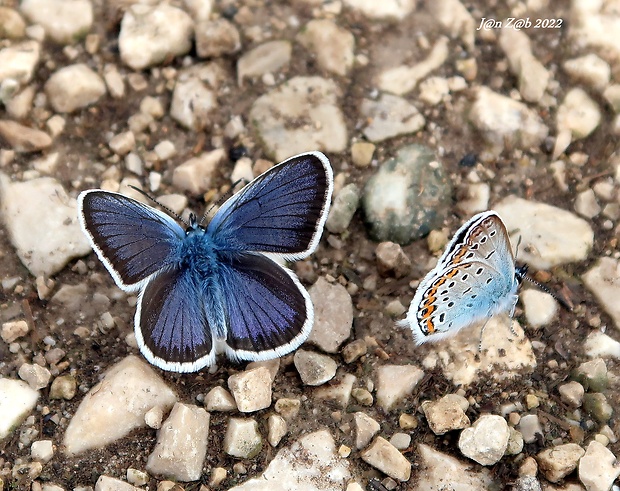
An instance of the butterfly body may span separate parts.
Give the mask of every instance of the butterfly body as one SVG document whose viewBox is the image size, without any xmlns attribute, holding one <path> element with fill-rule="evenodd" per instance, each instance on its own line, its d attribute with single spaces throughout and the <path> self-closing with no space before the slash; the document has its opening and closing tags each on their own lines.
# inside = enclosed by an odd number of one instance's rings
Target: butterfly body
<svg viewBox="0 0 620 491">
<path fill-rule="evenodd" d="M 503 312 L 509 311 L 512 316 L 517 300 L 517 292 L 521 281 L 526 273 L 526 267 L 516 267 L 507 231 L 499 216 L 492 210 L 475 216 L 459 229 L 440 258 L 436 267 L 420 282 L 410 306 L 406 320 L 401 322 L 411 328 L 417 344 L 444 339 L 464 328 Z"/>
<path fill-rule="evenodd" d="M 219 346 L 234 360 L 259 360 L 279 357 L 296 348 L 308 337 L 313 321 L 313 308 L 308 294 L 294 274 L 275 260 L 293 260 L 306 257 L 316 249 L 328 213 L 333 185 L 333 175 L 328 159 L 318 151 L 293 157 L 262 174 L 222 205 L 205 228 L 192 216 L 185 229 L 165 213 L 120 194 L 99 190 L 83 191 L 78 198 L 80 222 L 95 251 L 120 288 L 129 292 L 139 292 L 134 324 L 137 343 L 145 358 L 162 369 L 180 372 L 193 372 L 214 362 Z"/>
</svg>

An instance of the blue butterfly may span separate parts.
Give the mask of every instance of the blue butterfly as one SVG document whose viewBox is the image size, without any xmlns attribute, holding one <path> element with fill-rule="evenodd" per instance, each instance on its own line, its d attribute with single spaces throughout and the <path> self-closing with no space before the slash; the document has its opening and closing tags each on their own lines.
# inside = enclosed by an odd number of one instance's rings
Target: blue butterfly
<svg viewBox="0 0 620 491">
<path fill-rule="evenodd" d="M 328 159 L 318 151 L 295 156 L 269 169 L 224 203 L 205 227 L 191 214 L 185 229 L 167 214 L 121 194 L 94 189 L 82 192 L 77 199 L 80 223 L 94 250 L 119 287 L 128 292 L 139 292 L 135 321 L 135 337 L 140 350 L 148 361 L 162 369 L 177 372 L 194 372 L 214 363 L 216 352 L 224 351 L 232 360 L 265 360 L 282 356 L 297 348 L 307 339 L 313 324 L 313 305 L 307 292 L 293 272 L 277 263 L 277 259 L 291 261 L 307 257 L 317 248 L 328 213 L 333 189 L 333 172 Z"/>
</svg>

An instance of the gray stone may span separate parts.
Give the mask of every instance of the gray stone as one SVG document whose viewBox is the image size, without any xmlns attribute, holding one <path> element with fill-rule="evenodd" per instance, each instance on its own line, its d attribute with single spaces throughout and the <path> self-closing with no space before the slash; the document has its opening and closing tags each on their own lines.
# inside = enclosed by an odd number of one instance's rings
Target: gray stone
<svg viewBox="0 0 620 491">
<path fill-rule="evenodd" d="M 3 219 L 19 258 L 34 276 L 51 276 L 61 270 L 71 260 L 88 254 L 91 250 L 90 244 L 82 232 L 78 222 L 76 201 L 70 198 L 57 180 L 48 177 L 22 182 L 11 183 L 7 177 L 0 174 L 0 195 Z M 45 223 L 45 227 L 40 227 L 40 223 Z"/>
<path fill-rule="evenodd" d="M 533 289 L 525 289 L 520 294 L 520 299 L 524 307 L 526 317 L 528 326 L 536 329 L 549 324 L 556 318 L 558 310 L 558 304 L 554 297 L 550 294 Z"/>
<path fill-rule="evenodd" d="M 582 363 L 572 372 L 572 377 L 583 385 L 586 391 L 597 392 L 603 392 L 608 387 L 609 381 L 607 366 L 604 360 L 600 358 L 596 358 L 587 362 Z"/>
<path fill-rule="evenodd" d="M 201 477 L 203 464 L 206 455 L 208 439 L 210 416 L 205 410 L 196 406 L 183 404 L 177 402 L 158 433 L 157 442 L 147 461 L 146 468 L 151 475 L 158 475 L 181 481 L 196 481 Z"/>
<path fill-rule="evenodd" d="M 9 344 L 13 342 L 27 334 L 29 330 L 29 327 L 27 322 L 23 320 L 18 320 L 16 321 L 11 321 L 3 323 L 0 331 L 0 335 L 5 343 Z"/>
<path fill-rule="evenodd" d="M 330 284 L 323 277 L 319 277 L 315 284 L 308 290 L 314 306 L 314 326 L 307 341 L 317 346 L 322 350 L 329 353 L 337 353 L 341 344 L 350 336 L 353 319 L 353 309 L 351 297 L 344 286 L 338 283 Z"/>
<path fill-rule="evenodd" d="M 52 143 L 51 137 L 43 131 L 28 127 L 16 122 L 8 120 L 0 120 L 0 141 L 4 140 L 8 146 L 17 152 L 24 153 L 37 152 L 48 148 Z"/>
<path fill-rule="evenodd" d="M 591 358 L 610 358 L 620 359 L 620 343 L 609 336 L 599 331 L 592 331 L 587 338 L 584 345 L 584 351 L 587 356 Z"/>
<path fill-rule="evenodd" d="M 129 356 L 108 370 L 103 379 L 88 392 L 70 421 L 64 436 L 65 452 L 69 455 L 76 455 L 90 449 L 100 448 L 125 436 L 135 429 L 145 427 L 145 414 L 155 406 L 160 406 L 167 411 L 176 401 L 176 396 L 150 366 L 135 356 Z"/>
<path fill-rule="evenodd" d="M 353 374 L 347 374 L 338 377 L 331 383 L 315 389 L 313 394 L 315 398 L 333 402 L 342 408 L 346 408 L 348 406 L 353 386 L 357 379 Z"/>
<path fill-rule="evenodd" d="M 321 385 L 332 379 L 336 375 L 337 366 L 336 362 L 329 356 L 301 349 L 298 349 L 294 356 L 294 363 L 304 385 L 316 386 Z"/>
<path fill-rule="evenodd" d="M 259 454 L 262 448 L 262 438 L 259 432 L 256 420 L 249 418 L 230 418 L 223 442 L 223 449 L 227 454 L 237 458 L 246 459 L 252 458 Z"/>
<path fill-rule="evenodd" d="M 479 419 L 475 421 L 471 427 L 463 430 L 460 435 L 458 445 L 462 454 L 482 465 L 492 465 L 498 462 L 503 456 L 507 448 L 510 435 L 509 427 L 506 421 L 503 417 L 496 415 L 482 415 Z"/>
<path fill-rule="evenodd" d="M 33 389 L 23 381 L 7 378 L 0 378 L 0 440 L 2 440 L 11 434 L 14 429 L 27 417 L 34 408 L 37 402 L 39 396 L 39 392 Z"/>
<path fill-rule="evenodd" d="M 372 142 L 380 142 L 396 136 L 411 134 L 421 130 L 425 124 L 425 119 L 415 106 L 411 104 L 405 99 L 396 95 L 386 94 L 382 94 L 378 100 L 363 99 L 360 111 L 362 116 L 369 122 L 363 130 L 364 136 Z"/>
<path fill-rule="evenodd" d="M 519 430 L 521 433 L 526 444 L 527 443 L 532 443 L 543 436 L 543 430 L 539 420 L 538 415 L 534 414 L 527 414 L 522 416 L 519 422 Z"/>
<path fill-rule="evenodd" d="M 567 60 L 562 65 L 564 71 L 568 74 L 570 78 L 579 83 L 582 83 L 591 88 L 597 91 L 602 91 L 608 86 L 611 75 L 611 69 L 608 63 L 593 53 L 588 53 L 590 54 Z"/>
<path fill-rule="evenodd" d="M 620 474 L 620 467 L 615 456 L 610 450 L 600 443 L 596 441 L 591 441 L 588 446 L 585 453 L 579 461 L 579 465 L 578 469 L 579 479 L 584 485 L 588 491 L 606 491 L 611 490 L 614 483 Z"/>
<path fill-rule="evenodd" d="M 33 364 L 23 363 L 18 370 L 18 374 L 21 379 L 28 383 L 30 387 L 36 390 L 47 387 L 51 378 L 51 374 L 48 369 L 35 363 Z"/>
<path fill-rule="evenodd" d="M 602 424 L 607 424 L 613 414 L 613 408 L 603 393 L 585 393 L 583 400 L 583 409 L 598 422 Z"/>
<path fill-rule="evenodd" d="M 526 263 L 536 269 L 543 270 L 562 264 L 585 260 L 593 244 L 594 234 L 592 228 L 586 221 L 567 211 L 544 203 L 526 200 L 513 196 L 508 196 L 494 206 L 495 211 L 501 216 L 511 237 L 511 242 L 516 245 L 519 240 L 521 241 L 518 260 Z"/>
<path fill-rule="evenodd" d="M 226 153 L 224 149 L 219 148 L 189 159 L 174 169 L 172 180 L 175 187 L 193 194 L 200 194 L 205 192 L 211 188 L 212 184 L 212 180 L 218 171 L 220 166 L 226 160 Z"/>
<path fill-rule="evenodd" d="M 158 3 L 153 6 L 142 4 L 133 4 L 126 10 L 121 23 L 119 38 L 119 50 L 122 61 L 131 68 L 135 70 L 141 70 L 158 64 L 170 57 L 186 54 L 191 49 L 193 32 L 194 31 L 192 18 L 184 11 L 165 3 Z"/>
<path fill-rule="evenodd" d="M 22 0 L 20 7 L 22 13 L 29 19 L 32 24 L 40 24 L 44 29 L 47 37 L 60 44 L 74 44 L 86 36 L 90 30 L 93 22 L 93 7 L 90 0 L 64 0 L 60 1 L 40 0 Z"/>
<path fill-rule="evenodd" d="M 232 375 L 228 378 L 228 384 L 236 403 L 238 410 L 245 413 L 250 412 L 254 412 L 271 406 L 272 385 L 272 381 L 270 373 L 268 369 L 264 367 L 259 367 L 254 369 L 248 370 Z"/>
<path fill-rule="evenodd" d="M 408 275 L 411 270 L 411 262 L 407 256 L 403 251 L 400 245 L 393 242 L 382 242 L 377 247 L 375 251 L 377 262 L 377 269 L 380 275 L 385 276 L 392 276 L 396 278 L 401 278 Z"/>
<path fill-rule="evenodd" d="M 556 141 L 553 154 L 553 158 L 557 158 L 568 146 L 573 141 L 585 138 L 591 134 L 599 125 L 602 117 L 601 111 L 597 103 L 581 88 L 573 88 L 567 94 L 557 110 L 556 117 L 556 127 L 558 135 Z"/>
<path fill-rule="evenodd" d="M 9 7 L 1 6 L 0 9 L 0 38 L 13 39 L 20 39 L 24 37 L 26 24 L 24 20 L 17 11 Z M 2 66 L 1 62 L 0 66 Z"/>
<path fill-rule="evenodd" d="M 383 0 L 380 2 L 373 0 L 344 0 L 345 4 L 352 9 L 359 11 L 370 19 L 380 19 L 385 20 L 389 19 L 396 20 L 402 20 L 415 9 L 416 3 L 414 0 Z"/>
<path fill-rule="evenodd" d="M 171 103 L 170 112 L 171 117 L 187 129 L 197 131 L 201 130 L 210 125 L 211 119 L 210 113 L 215 110 L 217 106 L 216 94 L 211 90 L 198 78 L 194 76 L 186 76 L 180 78 L 177 82 L 174 89 Z"/>
<path fill-rule="evenodd" d="M 427 235 L 431 230 L 441 228 L 451 206 L 452 202 L 450 183 L 442 164 L 436 160 L 434 153 L 426 147 L 414 144 L 400 148 L 395 157 L 383 164 L 375 174 L 370 177 L 363 192 L 362 206 L 371 237 L 377 241 L 390 241 L 404 245 Z"/>
<path fill-rule="evenodd" d="M 70 113 L 88 106 L 98 101 L 102 96 L 106 94 L 106 86 L 102 78 L 85 64 L 76 64 L 63 67 L 50 76 L 45 85 L 45 91 L 54 110 L 63 113 Z"/>
<path fill-rule="evenodd" d="M 354 415 L 355 441 L 356 448 L 360 450 L 366 447 L 378 432 L 381 428 L 379 423 L 365 413 L 361 412 L 356 412 Z"/>
<path fill-rule="evenodd" d="M 297 37 L 298 41 L 315 56 L 318 64 L 322 69 L 336 74 L 341 76 L 345 76 L 353 66 L 354 56 L 355 40 L 353 34 L 345 29 L 339 26 L 333 21 L 329 19 L 317 19 L 309 21 Z"/>
<path fill-rule="evenodd" d="M 568 443 L 543 450 L 535 456 L 540 470 L 544 477 L 551 482 L 556 483 L 574 471 L 577 467 L 579 460 L 586 452 L 578 445 L 574 443 Z"/>
<path fill-rule="evenodd" d="M 32 443 L 31 448 L 31 455 L 32 459 L 44 463 L 46 463 L 51 460 L 54 454 L 54 446 L 52 440 L 39 440 Z"/>
<path fill-rule="evenodd" d="M 77 382 L 74 376 L 68 374 L 57 377 L 54 379 L 50 388 L 49 399 L 58 399 L 71 400 L 76 395 L 77 387 Z"/>
<path fill-rule="evenodd" d="M 585 391 L 583 386 L 578 382 L 572 381 L 558 386 L 558 391 L 560 395 L 562 401 L 572 407 L 580 407 L 582 404 Z"/>
<path fill-rule="evenodd" d="M 249 120 L 253 122 L 268 154 L 277 161 L 281 161 L 291 156 L 304 152 L 317 150 L 336 153 L 342 152 L 347 148 L 348 136 L 343 114 L 338 105 L 340 91 L 336 83 L 330 80 L 318 77 L 294 77 L 270 92 L 256 99 L 250 111 Z"/>
<path fill-rule="evenodd" d="M 620 329 L 620 304 L 617 300 L 620 296 L 620 262 L 616 259 L 606 256 L 602 256 L 595 265 L 582 276 L 584 284 L 593 294 L 607 314 L 613 319 L 616 329 Z"/>
<path fill-rule="evenodd" d="M 443 435 L 449 431 L 463 429 L 470 426 L 470 421 L 465 412 L 469 405 L 465 398 L 456 394 L 449 394 L 436 401 L 424 401 L 421 406 L 431 430 L 437 435 Z"/>
<path fill-rule="evenodd" d="M 268 427 L 268 433 L 267 440 L 272 447 L 276 447 L 280 443 L 281 439 L 285 436 L 288 430 L 288 426 L 286 421 L 281 415 L 273 414 L 269 416 L 267 425 Z"/>
<path fill-rule="evenodd" d="M 40 43 L 33 41 L 24 41 L 5 48 L 0 50 L 0 82 L 10 79 L 17 81 L 19 85 L 24 85 L 30 82 L 40 59 Z M 0 18 L 0 32 L 2 29 L 2 21 Z"/>
<path fill-rule="evenodd" d="M 475 101 L 472 106 L 469 115 L 469 120 L 478 130 L 489 145 L 489 151 L 498 156 L 506 146 L 527 149 L 539 147 L 548 134 L 548 129 L 535 111 L 523 104 L 483 86 L 477 89 Z"/>
<path fill-rule="evenodd" d="M 215 57 L 232 54 L 238 52 L 241 48 L 241 40 L 239 32 L 234 24 L 223 18 L 211 20 L 203 20 L 196 25 L 196 49 L 198 56 L 202 58 Z"/>
<path fill-rule="evenodd" d="M 408 396 L 412 394 L 414 389 L 421 380 L 424 374 L 421 369 L 413 365 L 384 365 L 376 368 L 376 396 L 378 405 L 387 411 L 391 411 L 394 407 Z"/>
<path fill-rule="evenodd" d="M 358 185 L 351 183 L 341 189 L 336 196 L 332 205 L 331 205 L 328 218 L 325 224 L 325 228 L 332 233 L 342 233 L 346 231 L 359 205 L 360 197 L 360 191 Z"/>
<path fill-rule="evenodd" d="M 232 395 L 227 390 L 219 386 L 215 386 L 205 396 L 204 401 L 204 405 L 207 411 L 219 411 L 224 412 L 233 411 L 237 409 L 235 401 Z"/>
<path fill-rule="evenodd" d="M 371 445 L 360 453 L 361 459 L 391 477 L 402 482 L 409 480 L 411 473 L 411 463 L 403 456 L 399 450 L 382 437 L 377 437 Z"/>
<path fill-rule="evenodd" d="M 317 491 L 325 491 L 342 490 L 351 478 L 348 460 L 338 454 L 333 436 L 328 430 L 320 430 L 302 437 L 292 445 L 279 451 L 269 464 L 261 476 L 251 479 L 240 485 L 233 487 L 228 491 L 287 491 L 292 490 Z"/>
<path fill-rule="evenodd" d="M 290 41 L 278 40 L 273 40 L 260 45 L 248 51 L 241 56 L 237 63 L 237 74 L 239 86 L 242 86 L 244 78 L 252 78 L 272 73 L 289 64 L 292 51 L 292 47 Z"/>
</svg>

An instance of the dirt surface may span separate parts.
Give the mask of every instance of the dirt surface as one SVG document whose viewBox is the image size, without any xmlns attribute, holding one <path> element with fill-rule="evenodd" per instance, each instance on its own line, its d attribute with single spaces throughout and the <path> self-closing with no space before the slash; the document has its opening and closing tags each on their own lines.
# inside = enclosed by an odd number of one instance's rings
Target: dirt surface
<svg viewBox="0 0 620 491">
<path fill-rule="evenodd" d="M 99 290 L 113 299 L 109 307 L 81 301 L 72 310 L 38 298 L 34 280 L 18 259 L 5 229 L 0 227 L 0 273 L 3 278 L 20 277 L 15 287 L 0 290 L 0 321 L 25 317 L 35 328 L 25 340 L 27 347 L 15 355 L 0 341 L 0 376 L 17 378 L 17 367 L 44 349 L 44 336 L 51 335 L 66 353 L 66 372 L 76 376 L 79 392 L 72 401 L 50 400 L 43 389 L 39 403 L 48 409 L 34 413 L 39 420 L 39 438 L 50 438 L 60 447 L 67 424 L 88 389 L 95 385 L 105 370 L 135 350 L 124 341 L 131 331 L 134 308 L 125 296 L 117 293 L 112 279 L 94 254 L 74 262 L 54 277 L 57 286 L 89 282 L 89 296 Z M 545 441 L 527 445 L 520 456 L 503 458 L 492 470 L 507 486 L 515 479 L 522 455 L 534 455 L 556 437 L 581 443 L 597 428 L 571 429 L 560 423 L 567 409 L 559 399 L 556 386 L 569 378 L 570 370 L 584 360 L 582 344 L 593 323 L 614 324 L 580 282 L 580 275 L 592 265 L 594 259 L 617 249 L 617 236 L 594 218 L 595 244 L 588 261 L 551 270 L 549 286 L 553 291 L 566 287 L 575 307 L 572 312 L 563 309 L 552 325 L 528 335 L 545 343 L 545 351 L 537 351 L 538 367 L 532 375 L 499 383 L 485 378 L 464 389 L 480 403 L 467 413 L 472 421 L 482 412 L 500 413 L 500 404 L 523 399 L 526 393 L 536 393 L 543 402 L 539 414 L 546 427 Z M 130 91 L 121 101 L 105 97 L 93 107 L 67 117 L 67 127 L 53 145 L 63 155 L 56 176 L 72 195 L 102 182 L 97 164 L 109 165 L 114 159 L 107 145 L 108 135 L 122 131 L 146 94 L 159 97 L 167 108 L 171 94 L 166 88 L 159 68 L 142 72 L 148 88 L 140 92 Z M 531 155 L 536 165 L 524 164 L 521 151 L 507 150 L 490 166 L 491 204 L 510 194 L 572 210 L 575 193 L 613 172 L 608 163 L 617 143 L 605 124 L 590 137 L 570 146 L 570 153 L 583 152 L 590 157 L 587 166 L 567 168 L 569 193 L 559 192 L 549 169 L 553 139 Z M 349 77 L 337 79 L 344 95 L 342 105 L 350 136 L 360 136 L 359 103 L 374 90 L 372 76 L 382 67 L 418 61 L 425 56 L 415 39 L 422 37 L 433 40 L 439 35 L 431 18 L 423 9 L 401 22 L 374 22 L 345 8 L 337 22 L 355 35 L 357 53 L 365 53 L 376 65 L 356 66 Z M 402 280 L 379 277 L 376 291 L 353 294 L 354 322 L 351 340 L 374 336 L 391 363 L 419 363 L 430 349 L 413 345 L 410 331 L 396 327 L 383 311 L 390 300 L 399 299 L 407 307 L 414 291 L 408 283 L 425 275 L 430 254 L 424 239 L 403 248 L 414 264 L 412 275 Z M 198 134 L 182 129 L 167 115 L 155 125 L 140 144 L 149 149 L 163 138 L 173 141 L 179 153 L 164 165 L 156 162 L 153 168 L 163 174 L 161 193 L 178 192 L 170 185 L 173 168 L 188 158 L 210 148 L 222 137 L 222 129 L 233 115 L 245 116 L 256 97 L 264 92 L 263 84 L 248 82 L 242 90 L 236 84 L 236 56 L 217 60 L 229 76 L 218 96 L 218 108 L 212 128 Z M 69 460 L 58 450 L 38 480 L 55 482 L 69 489 L 79 485 L 93 485 L 101 473 L 122 478 L 129 467 L 142 469 L 157 437 L 152 429 L 142 429 L 106 448 Z M 484 144 L 460 111 L 418 105 L 428 122 L 419 134 L 395 138 L 378 145 L 375 158 L 382 163 L 404 144 L 418 142 L 437 149 L 456 189 L 471 169 L 458 164 L 465 155 L 482 152 Z M 377 275 L 374 253 L 377 244 L 369 240 L 359 211 L 342 239 L 343 248 L 335 250 L 324 241 L 309 260 L 315 273 L 361 284 L 368 275 Z M 478 63 L 478 75 L 473 85 L 486 85 L 505 95 L 516 89 L 517 79 L 507 71 L 505 57 L 496 44 L 477 40 L 474 53 Z M 255 23 L 279 27 L 278 38 L 293 39 L 297 32 L 284 21 L 294 15 L 302 26 L 312 18 L 312 9 L 301 2 L 247 1 Z M 180 401 L 191 403 L 217 385 L 226 386 L 227 376 L 243 368 L 221 358 L 216 373 L 179 374 L 160 372 L 169 385 L 178 392 Z M 556 30 L 528 30 L 535 56 L 548 67 L 559 84 L 555 96 L 560 99 L 569 85 L 558 65 L 566 58 L 566 28 Z M 340 431 L 339 409 L 320 402 L 305 405 L 281 446 L 294 441 L 301 434 L 327 426 L 339 441 L 353 446 L 351 436 Z M 118 39 L 120 12 L 98 2 L 94 30 L 101 42 L 95 65 L 119 64 Z M 203 484 L 207 484 L 211 467 L 232 468 L 236 461 L 220 450 L 228 415 L 213 412 Z M 439 373 L 430 371 L 401 409 L 416 414 L 421 400 L 436 399 L 457 389 Z M 273 387 L 275 397 L 307 397 L 289 354 L 285 359 Z M 456 435 L 435 436 L 424 422 L 412 434 L 414 443 L 422 442 L 457 457 Z M 68 63 L 62 49 L 46 44 L 34 84 L 40 89 L 53 69 Z M 6 470 L 28 457 L 29 450 L 20 446 L 20 430 L 0 444 L 0 462 Z M 228 474 L 223 490 L 262 471 L 276 452 L 266 444 L 260 456 L 244 463 L 248 475 Z M 362 186 L 376 168 L 357 169 L 349 164 L 349 154 L 328 155 L 336 173 L 346 168 L 347 180 Z M 314 60 L 295 42 L 291 64 L 284 76 L 321 73 Z M 210 203 L 190 195 L 190 209 L 200 211 L 227 194 L 233 161 L 221 166 L 216 194 Z M 242 141 L 223 141 L 232 157 L 244 150 L 252 160 L 266 157 L 252 132 Z M 502 2 L 464 2 L 475 18 L 508 16 L 508 7 Z M 386 414 L 375 406 L 362 409 L 381 423 L 384 434 L 397 432 L 400 410 Z M 98 325 L 101 313 L 107 309 L 117 322 L 111 330 L 101 327 L 94 336 L 82 338 L 73 334 L 77 327 Z M 441 76 L 454 76 L 454 62 L 467 54 L 457 40 L 452 40 L 449 59 L 435 74 Z M 345 368 L 357 376 L 366 374 L 383 359 L 380 351 Z M 18 181 L 33 156 L 19 154 L 4 172 Z M 364 480 L 379 474 L 354 454 L 350 458 L 353 474 Z M 558 1 L 538 17 L 568 19 L 568 2 Z M 29 489 L 28 476 L 5 479 L 5 489 Z M 451 106 L 466 107 L 472 100 L 467 90 L 453 97 Z M 455 209 L 446 226 L 453 232 L 466 219 Z M 44 108 L 35 108 L 28 123 L 36 126 L 48 116 Z M 238 7 L 231 2 L 216 2 L 214 11 L 234 11 Z M 170 60 L 168 65 L 178 68 L 195 59 L 191 56 Z M 267 410 L 256 413 L 262 433 L 266 433 Z M 541 111 L 541 116 L 553 133 L 554 113 Z M 92 57 L 80 49 L 76 62 L 92 62 Z M 614 407 L 618 407 L 618 395 L 606 394 Z M 200 489 L 201 482 L 184 485 L 185 490 Z M 415 478 L 415 449 L 404 452 L 413 461 Z M 618 456 L 620 443 L 613 443 L 608 447 Z M 617 435 L 620 427 L 614 418 L 610 424 Z M 416 91 L 406 97 L 416 104 Z M 360 410 L 352 403 L 345 412 Z M 157 481 L 152 479 L 148 489 L 155 489 Z M 603 119 L 612 121 L 609 108 Z M 554 379 L 546 374 L 553 365 Z M 51 420 L 52 414 L 59 417 L 58 425 Z M 524 324 L 520 308 L 516 317 Z M 409 489 L 406 483 L 396 489 Z"/>
</svg>

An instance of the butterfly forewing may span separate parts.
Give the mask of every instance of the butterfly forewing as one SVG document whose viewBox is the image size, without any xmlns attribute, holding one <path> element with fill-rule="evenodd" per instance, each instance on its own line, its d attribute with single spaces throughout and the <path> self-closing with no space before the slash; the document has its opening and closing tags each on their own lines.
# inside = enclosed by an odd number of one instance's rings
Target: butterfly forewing
<svg viewBox="0 0 620 491">
<path fill-rule="evenodd" d="M 280 255 L 290 260 L 306 257 L 316 249 L 329 209 L 333 185 L 333 177 L 331 167 L 326 157 L 322 153 L 314 152 L 299 155 L 275 166 L 258 177 L 241 191 L 224 203 L 208 225 L 207 231 L 217 243 L 229 250 L 246 251 L 255 251 Z"/>
<path fill-rule="evenodd" d="M 227 260 L 220 276 L 221 294 L 226 299 L 225 306 L 228 335 L 226 341 L 230 357 L 251 360 L 269 359 L 290 352 L 302 343 L 309 334 L 313 319 L 313 310 L 309 295 L 292 272 L 282 267 L 269 258 L 259 254 L 234 254 Z"/>
<path fill-rule="evenodd" d="M 140 297 L 135 319 L 136 338 L 142 352 L 149 361 L 162 369 L 180 372 L 192 372 L 213 363 L 216 354 L 213 346 L 212 331 L 208 321 L 206 310 L 209 306 L 205 301 L 201 286 L 197 284 L 195 272 L 191 269 L 173 267 L 164 270 L 150 279 Z"/>
<path fill-rule="evenodd" d="M 140 288 L 141 282 L 168 264 L 184 237 L 184 231 L 176 222 L 166 215 L 137 201 L 120 194 L 98 190 L 90 190 L 80 194 L 78 198 L 79 216 L 81 225 L 97 254 L 111 274 L 120 288 L 129 291 L 134 291 Z"/>
</svg>

